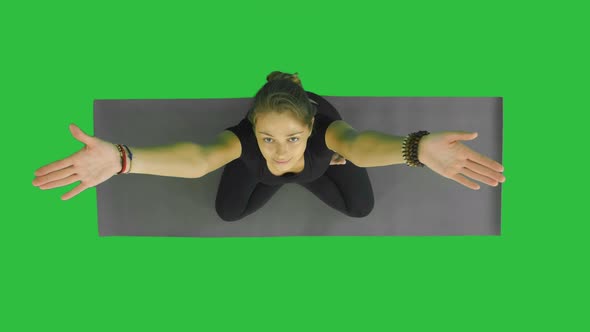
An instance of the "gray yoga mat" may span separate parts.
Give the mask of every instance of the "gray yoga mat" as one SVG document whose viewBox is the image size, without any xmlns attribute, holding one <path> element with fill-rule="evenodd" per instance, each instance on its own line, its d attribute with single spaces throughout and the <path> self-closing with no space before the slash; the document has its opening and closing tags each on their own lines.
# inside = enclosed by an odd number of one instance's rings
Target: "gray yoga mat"
<svg viewBox="0 0 590 332">
<path fill-rule="evenodd" d="M 223 167 L 199 179 L 178 178 L 139 174 L 118 175 L 97 186 L 99 235 L 105 236 L 249 237 L 341 235 L 345 236 L 394 235 L 501 235 L 501 183 L 495 188 L 479 182 L 481 189 L 476 192 L 427 168 L 415 168 L 400 164 L 380 167 L 367 168 L 372 184 L 375 201 L 374 210 L 365 218 L 351 218 L 328 206 L 300 185 L 288 182 L 259 210 L 238 221 L 225 222 L 215 212 L 215 198 Z M 417 97 L 341 97 L 321 95 L 339 111 L 343 119 L 358 131 L 375 130 L 400 137 L 417 130 L 440 131 L 478 131 L 478 138 L 462 143 L 502 164 L 503 98 Z M 166 145 L 178 142 L 210 143 L 219 132 L 238 123 L 245 115 L 252 98 L 227 98 L 223 99 L 117 100 L 94 100 L 94 135 L 110 142 L 140 147 Z"/>
</svg>

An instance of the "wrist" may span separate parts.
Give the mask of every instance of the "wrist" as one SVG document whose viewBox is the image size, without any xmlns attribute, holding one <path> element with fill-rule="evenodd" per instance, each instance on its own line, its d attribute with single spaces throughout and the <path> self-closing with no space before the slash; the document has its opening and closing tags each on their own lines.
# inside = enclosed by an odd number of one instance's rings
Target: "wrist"
<svg viewBox="0 0 590 332">
<path fill-rule="evenodd" d="M 426 149 L 424 147 L 426 140 L 427 142 L 428 136 L 427 138 L 428 135 L 425 136 L 420 138 L 417 149 L 417 158 L 420 163 L 424 164 L 425 157 L 425 153 Z"/>
</svg>

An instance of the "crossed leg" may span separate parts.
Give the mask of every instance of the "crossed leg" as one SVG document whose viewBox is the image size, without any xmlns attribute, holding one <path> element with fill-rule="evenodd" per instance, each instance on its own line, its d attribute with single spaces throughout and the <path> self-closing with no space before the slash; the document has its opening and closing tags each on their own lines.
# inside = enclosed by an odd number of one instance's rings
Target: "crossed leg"
<svg viewBox="0 0 590 332">
<path fill-rule="evenodd" d="M 271 186 L 255 181 L 248 171 L 246 167 L 240 159 L 237 159 L 225 165 L 221 178 L 217 193 L 215 205 L 217 214 L 225 221 L 237 221 L 254 212 L 259 209 L 268 202 L 273 195 L 283 186 L 281 185 Z"/>
<path fill-rule="evenodd" d="M 374 196 L 372 186 L 366 169 L 357 166 L 348 160 L 345 165 L 334 165 L 330 166 L 324 175 L 310 183 L 297 183 L 310 191 L 321 200 L 329 206 L 351 217 L 361 218 L 366 216 L 374 209 Z"/>
</svg>

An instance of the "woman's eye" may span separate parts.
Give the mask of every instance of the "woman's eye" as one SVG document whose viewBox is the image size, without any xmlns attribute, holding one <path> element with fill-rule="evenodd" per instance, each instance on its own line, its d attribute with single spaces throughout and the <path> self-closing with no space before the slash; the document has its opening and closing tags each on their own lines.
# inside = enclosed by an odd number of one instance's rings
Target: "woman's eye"
<svg viewBox="0 0 590 332">
<path fill-rule="evenodd" d="M 300 139 L 297 137 L 293 137 L 290 139 L 295 139 L 290 142 L 296 142 Z M 273 140 L 270 138 L 264 138 L 263 140 L 265 141 L 263 142 L 270 143 L 270 141 L 266 141 L 267 139 L 269 140 Z"/>
</svg>

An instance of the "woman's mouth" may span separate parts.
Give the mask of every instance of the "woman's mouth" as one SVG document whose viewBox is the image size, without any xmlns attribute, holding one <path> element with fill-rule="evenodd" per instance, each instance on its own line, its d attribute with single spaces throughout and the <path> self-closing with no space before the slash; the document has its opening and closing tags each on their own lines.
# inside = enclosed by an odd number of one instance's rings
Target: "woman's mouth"
<svg viewBox="0 0 590 332">
<path fill-rule="evenodd" d="M 282 162 L 280 161 L 274 160 L 276 163 L 281 164 L 285 164 L 289 162 L 290 160 L 291 159 L 287 160 L 286 160 Z"/>
</svg>

